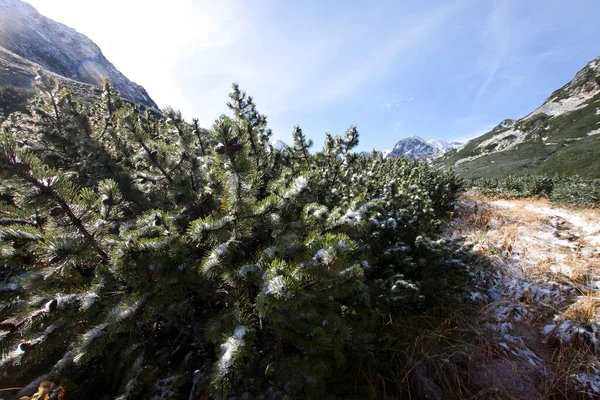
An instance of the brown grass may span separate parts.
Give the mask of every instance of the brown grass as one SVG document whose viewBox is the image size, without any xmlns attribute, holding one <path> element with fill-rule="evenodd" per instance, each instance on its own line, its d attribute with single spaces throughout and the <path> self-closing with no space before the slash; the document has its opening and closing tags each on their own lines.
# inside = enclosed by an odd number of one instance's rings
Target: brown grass
<svg viewBox="0 0 600 400">
<path fill-rule="evenodd" d="M 496 259 L 495 268 L 503 268 L 504 262 L 519 264 L 524 279 L 556 284 L 557 287 L 570 287 L 575 289 L 562 294 L 568 298 L 562 304 L 540 304 L 527 292 L 521 299 L 511 299 L 530 309 L 531 319 L 520 324 L 515 322 L 515 330 L 520 333 L 526 345 L 542 358 L 544 366 L 535 370 L 498 346 L 501 339 L 496 332 L 486 331 L 479 321 L 491 318 L 485 312 L 495 306 L 489 305 L 477 314 L 471 315 L 470 331 L 476 338 L 472 344 L 472 353 L 469 357 L 467 376 L 463 378 L 472 399 L 487 398 L 515 399 L 520 398 L 590 398 L 576 390 L 573 385 L 573 374 L 589 371 L 592 364 L 600 365 L 600 360 L 594 349 L 574 343 L 553 348 L 545 343 L 541 331 L 544 325 L 569 320 L 579 321 L 584 324 L 600 321 L 600 293 L 592 292 L 588 286 L 591 280 L 598 280 L 600 275 L 600 255 L 594 255 L 587 237 L 580 231 L 575 233 L 571 226 L 564 232 L 559 232 L 547 215 L 527 209 L 527 205 L 543 208 L 554 208 L 546 199 L 514 199 L 500 204 L 508 207 L 496 207 L 489 204 L 494 200 L 481 195 L 469 193 L 462 200 L 456 218 L 450 227 L 460 233 L 466 241 L 476 244 L 475 249 L 479 254 Z M 600 210 L 560 208 L 590 223 L 598 223 L 600 219 Z M 573 244 L 574 248 L 548 243 L 557 235 Z M 532 385 L 537 389 L 531 392 Z M 544 368 L 545 374 L 539 373 Z"/>
</svg>

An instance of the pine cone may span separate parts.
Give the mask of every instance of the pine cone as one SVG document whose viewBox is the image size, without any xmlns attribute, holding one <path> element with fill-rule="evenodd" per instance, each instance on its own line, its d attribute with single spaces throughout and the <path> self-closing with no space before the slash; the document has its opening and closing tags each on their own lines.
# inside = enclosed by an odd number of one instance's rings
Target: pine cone
<svg viewBox="0 0 600 400">
<path fill-rule="evenodd" d="M 219 143 L 214 147 L 214 151 L 220 154 L 225 154 L 231 156 L 237 153 L 243 149 L 243 147 L 238 141 L 240 140 L 235 136 L 233 139 L 224 143 Z"/>
</svg>

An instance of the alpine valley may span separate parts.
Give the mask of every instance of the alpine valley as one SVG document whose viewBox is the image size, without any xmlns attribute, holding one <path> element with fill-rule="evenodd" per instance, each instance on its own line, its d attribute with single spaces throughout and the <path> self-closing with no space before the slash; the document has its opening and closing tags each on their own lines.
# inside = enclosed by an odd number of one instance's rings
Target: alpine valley
<svg viewBox="0 0 600 400">
<path fill-rule="evenodd" d="M 39 14 L 33 7 L 19 0 L 0 0 L 0 400 L 135 399 L 293 400 L 298 399 L 600 399 L 600 178 L 600 150 L 600 58 L 592 61 L 567 84 L 553 93 L 539 108 L 520 120 L 506 119 L 488 133 L 465 144 L 412 136 L 399 140 L 391 150 L 361 153 L 359 129 L 351 124 L 342 136 L 326 133 L 322 143 L 314 143 L 296 124 L 288 144 L 275 138 L 253 98 L 234 82 L 223 106 L 206 129 L 169 106 L 160 110 L 145 90 L 122 75 L 87 36 Z M 244 8 L 242 14 L 222 14 L 243 30 L 215 48 L 229 56 L 242 46 L 241 57 L 256 56 L 268 63 L 282 59 L 300 70 L 316 61 L 325 65 L 329 59 L 298 53 L 293 59 L 246 34 L 265 24 L 269 29 L 263 37 L 285 46 L 301 44 L 305 33 L 329 42 L 313 55 L 331 51 L 337 62 L 352 20 L 351 56 L 361 55 L 355 44 L 365 12 L 342 15 L 338 4 L 324 15 L 298 2 L 269 2 L 264 9 Z M 101 34 L 117 25 L 137 34 L 114 45 L 129 46 L 142 39 L 153 46 L 143 67 L 168 57 L 147 30 L 180 38 L 204 23 L 221 25 L 203 6 L 192 14 L 185 2 L 141 2 L 132 9 L 102 1 L 106 17 L 96 16 Z M 311 73 L 290 79 L 289 92 L 315 80 L 323 93 L 384 74 L 379 65 L 412 55 L 402 45 L 445 23 L 447 13 L 482 26 L 481 19 L 445 7 L 417 18 L 414 30 L 399 31 L 396 11 L 382 33 L 384 47 L 354 64 L 348 77 L 333 63 L 334 86 L 329 86 L 329 74 Z M 209 59 L 217 69 L 235 68 L 215 80 L 254 76 L 271 81 L 266 91 L 279 91 L 283 82 L 266 67 L 249 68 L 235 59 L 218 59 L 209 51 L 195 63 L 187 55 L 192 39 L 182 42 L 187 60 L 168 59 L 188 70 Z M 448 94 L 437 85 L 446 76 L 425 74 L 427 86 L 447 102 Z M 440 71 L 439 52 L 429 51 L 419 39 L 418 50 L 436 57 L 428 63 Z M 208 92 L 198 91 L 193 107 L 217 99 Z M 165 10 L 174 11 L 177 33 L 166 24 Z M 313 121 L 313 110 L 328 111 L 321 100 L 304 111 Z M 547 22 L 536 6 L 526 19 Z M 141 12 L 155 5 L 159 24 Z M 149 70 L 159 80 L 179 72 L 173 68 L 164 74 Z M 436 112 L 429 108 L 413 119 L 420 122 Z M 58 14 L 57 1 L 41 3 Z M 225 24 L 206 43 L 231 29 Z M 595 14 L 587 8 L 581 12 L 593 23 Z M 268 16 L 245 25 L 254 13 Z M 88 9 L 69 17 L 88 18 Z M 460 53 L 456 56 L 467 65 L 473 61 Z M 498 53 L 486 39 L 482 48 Z M 196 75 L 214 79 L 204 68 Z M 110 21 L 117 13 L 127 24 Z M 462 110 L 447 109 L 452 119 Z M 376 40 L 363 38 L 369 50 Z M 191 25 L 177 18 L 189 14 Z M 384 97 L 360 96 L 365 102 Z M 390 33 L 402 35 L 388 43 Z M 255 41 L 257 51 L 245 53 Z M 309 106 L 301 99 L 294 108 Z"/>
</svg>

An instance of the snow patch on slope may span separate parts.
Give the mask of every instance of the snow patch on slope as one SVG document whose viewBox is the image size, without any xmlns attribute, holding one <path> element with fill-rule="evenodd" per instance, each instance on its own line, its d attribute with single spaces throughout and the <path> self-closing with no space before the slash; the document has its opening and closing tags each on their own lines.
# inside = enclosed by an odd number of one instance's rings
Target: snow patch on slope
<svg viewBox="0 0 600 400">
<path fill-rule="evenodd" d="M 600 90 L 594 90 L 596 91 L 582 92 L 574 96 L 563 99 L 551 99 L 545 103 L 526 117 L 525 120 L 529 119 L 537 114 L 545 114 L 551 116 L 557 116 L 583 108 L 586 106 L 586 102 L 600 92 Z"/>
<path fill-rule="evenodd" d="M 526 135 L 521 131 L 517 129 L 508 129 L 508 130 L 492 137 L 480 143 L 477 147 L 484 150 L 493 145 L 492 151 L 496 152 L 501 151 L 508 150 L 513 148 L 519 144 L 525 141 Z"/>
</svg>

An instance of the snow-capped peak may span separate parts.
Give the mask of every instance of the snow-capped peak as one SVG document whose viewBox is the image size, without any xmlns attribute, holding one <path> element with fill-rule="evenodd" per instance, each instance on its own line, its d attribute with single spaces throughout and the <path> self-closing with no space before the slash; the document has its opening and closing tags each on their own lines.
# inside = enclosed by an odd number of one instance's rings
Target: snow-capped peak
<svg viewBox="0 0 600 400">
<path fill-rule="evenodd" d="M 269 142 L 272 147 L 276 150 L 282 151 L 283 150 L 288 146 L 286 143 L 278 139 L 270 139 Z"/>
<path fill-rule="evenodd" d="M 455 142 L 450 142 L 443 140 L 433 139 L 426 141 L 420 137 L 416 136 L 412 136 L 399 140 L 390 152 L 384 152 L 384 156 L 389 157 L 397 157 L 401 156 L 411 158 L 433 158 L 438 157 L 448 151 L 462 146 L 464 143 L 453 141 Z"/>
</svg>

